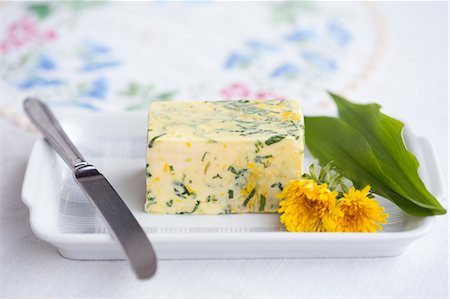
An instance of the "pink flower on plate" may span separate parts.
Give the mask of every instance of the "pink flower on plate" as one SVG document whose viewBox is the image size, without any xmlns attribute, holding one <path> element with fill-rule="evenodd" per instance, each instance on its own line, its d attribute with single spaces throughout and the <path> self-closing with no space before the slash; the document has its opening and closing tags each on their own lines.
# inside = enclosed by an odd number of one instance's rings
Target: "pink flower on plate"
<svg viewBox="0 0 450 299">
<path fill-rule="evenodd" d="M 56 39 L 57 35 L 55 30 L 51 29 L 43 32 L 38 28 L 37 24 L 34 20 L 24 17 L 11 24 L 8 28 L 5 39 L 0 42 L 0 52 L 4 53 L 13 49 L 14 48 L 20 48 L 37 41 L 50 41 Z"/>
<path fill-rule="evenodd" d="M 45 40 L 51 41 L 56 39 L 57 37 L 57 32 L 55 30 L 51 29 L 49 30 L 48 30 L 42 35 Z"/>
<path fill-rule="evenodd" d="M 234 83 L 221 90 L 220 92 L 223 97 L 228 100 L 250 99 L 269 100 L 281 100 L 287 98 L 285 97 L 270 91 L 261 91 L 253 92 L 250 88 L 245 85 L 241 83 Z"/>
<path fill-rule="evenodd" d="M 234 83 L 229 86 L 221 90 L 220 92 L 223 97 L 228 100 L 234 99 L 238 99 L 247 98 L 250 96 L 250 89 L 245 85 L 241 83 Z"/>
<path fill-rule="evenodd" d="M 14 23 L 8 28 L 8 32 L 7 39 L 9 43 L 16 47 L 20 47 L 32 41 L 36 38 L 38 34 L 38 30 L 36 24 L 32 21 L 27 18 L 24 18 Z"/>
<path fill-rule="evenodd" d="M 285 99 L 285 97 L 269 91 L 260 91 L 256 93 L 254 97 L 256 99 L 260 99 L 275 100 L 273 99 L 280 100 Z"/>
<path fill-rule="evenodd" d="M 0 44 L 0 53 L 4 53 L 4 52 L 8 51 L 9 47 L 8 43 L 5 41 L 1 41 Z"/>
</svg>

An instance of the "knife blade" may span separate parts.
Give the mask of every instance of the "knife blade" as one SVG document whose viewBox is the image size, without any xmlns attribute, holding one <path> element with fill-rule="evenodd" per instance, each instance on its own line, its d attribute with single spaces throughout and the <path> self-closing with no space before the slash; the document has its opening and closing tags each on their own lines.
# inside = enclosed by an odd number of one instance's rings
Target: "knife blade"
<svg viewBox="0 0 450 299">
<path fill-rule="evenodd" d="M 41 101 L 35 98 L 29 98 L 24 101 L 24 109 L 26 113 L 35 126 L 39 129 L 49 143 L 72 170 L 75 180 L 83 192 L 86 196 L 96 208 L 109 230 L 121 246 L 132 268 L 139 279 L 146 279 L 151 277 L 155 274 L 157 267 L 157 261 L 155 252 L 147 236 L 142 228 L 127 206 L 105 177 L 92 165 L 85 161 L 81 154 L 65 133 L 53 114 L 47 106 Z"/>
</svg>

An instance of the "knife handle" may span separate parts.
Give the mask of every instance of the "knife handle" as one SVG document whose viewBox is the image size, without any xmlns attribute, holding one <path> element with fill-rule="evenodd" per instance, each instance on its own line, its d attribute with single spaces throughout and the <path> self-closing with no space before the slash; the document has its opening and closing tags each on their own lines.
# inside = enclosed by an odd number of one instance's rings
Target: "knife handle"
<svg viewBox="0 0 450 299">
<path fill-rule="evenodd" d="M 84 158 L 67 136 L 57 120 L 46 104 L 35 98 L 27 98 L 23 104 L 25 112 L 33 123 L 45 137 L 50 144 L 70 167 L 75 168 L 79 166 L 87 164 Z"/>
</svg>

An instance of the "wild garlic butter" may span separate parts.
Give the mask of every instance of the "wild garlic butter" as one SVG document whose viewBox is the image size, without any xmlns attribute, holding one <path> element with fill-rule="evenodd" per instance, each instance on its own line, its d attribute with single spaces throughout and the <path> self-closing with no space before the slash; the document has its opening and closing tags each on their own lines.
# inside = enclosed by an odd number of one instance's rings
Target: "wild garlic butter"
<svg viewBox="0 0 450 299">
<path fill-rule="evenodd" d="M 304 124 L 299 101 L 287 100 L 241 100 L 237 101 L 172 102 L 155 102 L 151 104 L 149 112 L 147 154 L 147 173 L 146 182 L 147 190 L 145 211 L 150 213 L 173 214 L 219 214 L 261 212 L 277 212 L 280 200 L 275 197 L 289 181 L 302 175 L 302 166 L 304 146 Z"/>
</svg>

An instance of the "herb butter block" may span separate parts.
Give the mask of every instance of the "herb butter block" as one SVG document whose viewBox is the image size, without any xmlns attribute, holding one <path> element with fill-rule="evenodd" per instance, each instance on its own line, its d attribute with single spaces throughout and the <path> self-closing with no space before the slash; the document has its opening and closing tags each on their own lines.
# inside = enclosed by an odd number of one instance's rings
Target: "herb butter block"
<svg viewBox="0 0 450 299">
<path fill-rule="evenodd" d="M 279 206 L 279 200 L 275 197 L 289 181 L 302 175 L 302 168 L 304 145 L 304 124 L 299 102 L 291 100 L 242 100 L 238 101 L 172 102 L 153 102 L 149 110 L 147 153 L 147 191 L 145 211 L 150 213 L 171 214 L 219 214 L 261 212 L 276 212 Z"/>
</svg>

